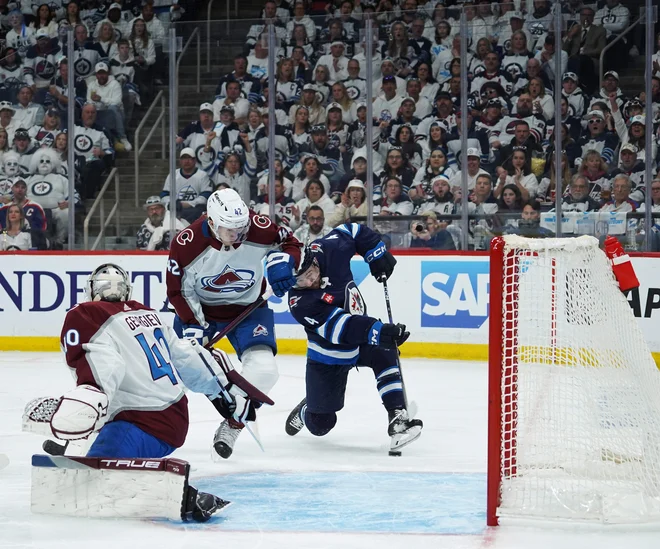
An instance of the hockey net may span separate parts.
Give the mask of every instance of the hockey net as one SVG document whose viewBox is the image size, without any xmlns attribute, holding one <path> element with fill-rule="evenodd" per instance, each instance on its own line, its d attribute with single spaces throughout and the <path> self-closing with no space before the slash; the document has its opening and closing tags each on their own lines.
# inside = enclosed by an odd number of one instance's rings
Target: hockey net
<svg viewBox="0 0 660 549">
<path fill-rule="evenodd" d="M 494 239 L 491 248 L 489 379 L 488 524 L 495 525 L 504 516 L 555 519 L 592 520 L 615 523 L 649 522 L 660 520 L 660 374 L 624 295 L 620 292 L 608 259 L 591 236 L 567 239 L 528 239 L 514 235 Z"/>
</svg>

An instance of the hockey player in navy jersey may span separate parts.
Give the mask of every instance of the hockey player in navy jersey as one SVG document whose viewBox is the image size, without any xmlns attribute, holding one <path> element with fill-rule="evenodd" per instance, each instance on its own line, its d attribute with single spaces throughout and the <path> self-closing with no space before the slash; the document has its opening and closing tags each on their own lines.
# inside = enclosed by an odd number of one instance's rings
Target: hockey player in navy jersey
<svg viewBox="0 0 660 549">
<path fill-rule="evenodd" d="M 354 254 L 359 253 L 369 265 L 372 274 L 377 280 L 388 279 L 397 261 L 386 249 L 378 234 L 365 226 L 349 223 L 338 227 L 326 236 L 305 248 L 295 287 L 289 293 L 289 308 L 295 319 L 304 326 L 308 339 L 306 374 L 306 398 L 291 412 L 286 422 L 286 433 L 293 436 L 306 427 L 315 436 L 324 436 L 335 426 L 337 419 L 336 413 L 343 408 L 348 372 L 355 366 L 370 367 L 374 373 L 378 391 L 389 417 L 388 433 L 391 438 L 391 450 L 397 450 L 411 443 L 420 436 L 423 425 L 421 420 L 410 417 L 406 408 L 397 349 L 410 335 L 402 324 L 388 324 L 367 315 L 366 305 L 354 281 L 350 268 L 350 261 Z"/>
</svg>

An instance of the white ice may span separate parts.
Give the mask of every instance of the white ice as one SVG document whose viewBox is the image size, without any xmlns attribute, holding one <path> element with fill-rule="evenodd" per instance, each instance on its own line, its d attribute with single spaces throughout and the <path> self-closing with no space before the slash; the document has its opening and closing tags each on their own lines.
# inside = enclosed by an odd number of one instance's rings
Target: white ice
<svg viewBox="0 0 660 549">
<path fill-rule="evenodd" d="M 0 452 L 9 455 L 10 465 L 0 472 L 0 548 L 129 548 L 141 547 L 238 549 L 247 548 L 346 548 L 469 549 L 620 548 L 642 549 L 660 546 L 660 529 L 567 525 L 556 523 L 537 526 L 508 525 L 493 529 L 483 525 L 485 495 L 470 499 L 452 479 L 461 479 L 460 472 L 483 483 L 486 466 L 487 400 L 486 366 L 478 363 L 404 359 L 404 372 L 410 400 L 415 399 L 425 425 L 422 437 L 397 458 L 387 456 L 386 414 L 379 401 L 372 373 L 364 368 L 350 374 L 345 407 L 334 430 L 324 438 L 316 438 L 304 431 L 292 438 L 283 433 L 285 417 L 304 395 L 304 358 L 278 355 L 281 377 L 272 394 L 277 405 L 261 412 L 257 428 L 266 451 L 262 453 L 246 432 L 240 436 L 231 460 L 214 461 L 209 446 L 219 419 L 204 397 L 190 394 L 191 426 L 185 446 L 173 455 L 192 463 L 191 483 L 202 486 L 215 476 L 214 489 L 222 497 L 223 476 L 230 485 L 239 477 L 281 479 L 280 488 L 286 486 L 287 474 L 306 473 L 292 484 L 289 495 L 294 504 L 290 515 L 283 514 L 279 525 L 273 523 L 266 506 L 279 504 L 264 488 L 264 494 L 244 493 L 246 499 L 260 502 L 261 507 L 238 498 L 225 517 L 204 525 L 191 526 L 149 521 L 75 519 L 31 514 L 29 500 L 31 454 L 41 453 L 42 438 L 20 432 L 20 420 L 24 406 L 31 398 L 48 395 L 59 396 L 72 386 L 72 379 L 58 354 L 0 352 Z M 392 508 L 392 523 L 385 533 L 373 533 L 366 523 L 363 532 L 342 530 L 342 524 L 319 531 L 292 531 L 290 524 L 302 514 L 339 516 L 348 499 L 354 508 L 357 499 L 367 516 L 371 506 L 386 504 Z M 413 524 L 427 501 L 437 505 L 437 519 L 447 533 L 401 533 L 407 521 Z M 323 499 L 315 497 L 314 487 L 304 485 L 305 475 L 317 472 L 347 479 L 346 484 L 336 483 Z M 377 484 L 386 471 L 401 482 Z M 368 479 L 356 486 L 351 479 Z M 436 478 L 446 479 L 434 485 Z"/>
</svg>

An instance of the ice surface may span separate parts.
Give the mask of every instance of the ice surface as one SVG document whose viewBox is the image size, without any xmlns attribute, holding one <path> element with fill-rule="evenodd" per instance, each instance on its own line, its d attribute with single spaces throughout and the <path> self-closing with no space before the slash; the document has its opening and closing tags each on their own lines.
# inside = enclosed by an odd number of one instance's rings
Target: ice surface
<svg viewBox="0 0 660 549">
<path fill-rule="evenodd" d="M 366 369 L 351 372 L 345 405 L 335 429 L 324 438 L 315 438 L 305 431 L 292 438 L 283 433 L 286 416 L 304 395 L 304 358 L 278 355 L 281 377 L 272 394 L 277 405 L 261 412 L 258 428 L 266 453 L 262 453 L 246 432 L 241 435 L 231 460 L 214 461 L 210 445 L 219 416 L 205 398 L 190 394 L 191 424 L 185 447 L 173 454 L 192 463 L 191 483 L 235 502 L 225 514 L 202 526 L 163 521 L 91 520 L 32 515 L 29 508 L 30 456 L 40 452 L 42 438 L 19 431 L 23 406 L 34 396 L 59 396 L 72 386 L 71 378 L 59 355 L 43 353 L 0 353 L 0 452 L 9 455 L 10 463 L 0 474 L 0 547 L 65 548 L 207 548 L 220 549 L 267 548 L 271 549 L 326 548 L 469 549 L 620 548 L 643 549 L 660 547 L 660 529 L 567 526 L 555 523 L 538 526 L 509 525 L 494 529 L 485 528 L 485 494 L 487 393 L 485 364 L 404 359 L 403 364 L 410 399 L 415 399 L 425 426 L 421 438 L 396 458 L 387 456 L 386 414 L 378 398 L 372 373 Z"/>
</svg>

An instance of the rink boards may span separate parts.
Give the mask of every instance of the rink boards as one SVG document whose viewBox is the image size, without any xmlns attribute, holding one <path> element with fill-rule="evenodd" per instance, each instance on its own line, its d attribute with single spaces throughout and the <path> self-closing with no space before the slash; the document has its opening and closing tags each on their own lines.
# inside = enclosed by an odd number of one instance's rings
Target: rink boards
<svg viewBox="0 0 660 549">
<path fill-rule="evenodd" d="M 114 252 L 34 253 L 3 254 L 0 264 L 0 311 L 3 321 L 0 325 L 0 350 L 54 351 L 59 349 L 59 333 L 66 311 L 83 299 L 86 276 L 102 262 L 116 262 L 130 273 L 134 286 L 133 297 L 158 311 L 163 317 L 171 320 L 164 281 L 168 255 L 162 253 Z M 453 359 L 487 360 L 489 304 L 489 257 L 483 253 L 414 253 L 407 251 L 397 254 L 398 264 L 389 284 L 394 320 L 408 325 L 412 337 L 403 349 L 406 356 Z M 660 362 L 660 270 L 660 257 L 637 255 L 632 260 L 642 287 L 629 293 L 627 297 L 656 361 Z M 268 302 L 275 314 L 279 351 L 288 354 L 303 354 L 307 350 L 303 329 L 292 320 L 285 300 L 274 297 Z M 352 263 L 354 277 L 367 304 L 369 315 L 387 319 L 382 287 L 370 276 L 368 266 L 357 256 Z"/>
</svg>

